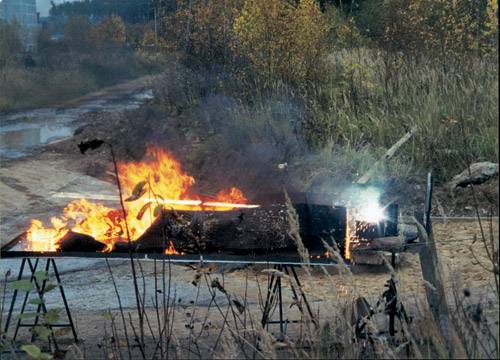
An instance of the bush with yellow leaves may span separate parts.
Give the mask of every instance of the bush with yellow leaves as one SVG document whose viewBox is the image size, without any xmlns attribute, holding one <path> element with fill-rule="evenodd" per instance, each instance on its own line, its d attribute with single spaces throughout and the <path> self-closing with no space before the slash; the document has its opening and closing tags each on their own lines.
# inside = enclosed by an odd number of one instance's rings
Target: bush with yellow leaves
<svg viewBox="0 0 500 360">
<path fill-rule="evenodd" d="M 166 20 L 169 27 L 170 38 L 168 40 L 172 49 L 182 51 L 189 57 L 191 64 L 201 64 L 205 66 L 222 65 L 228 64 L 231 60 L 230 45 L 233 35 L 232 28 L 235 17 L 238 16 L 243 3 L 243 0 L 177 0 L 176 5 L 176 11 L 168 16 Z"/>
<path fill-rule="evenodd" d="M 461 60 L 468 54 L 476 54 L 480 55 L 494 50 L 498 23 L 496 15 L 498 11 L 498 5 L 496 1 L 486 0 L 457 0 L 453 1 L 445 0 L 391 0 L 381 1 L 380 5 L 383 9 L 384 24 L 383 35 L 378 39 L 385 48 L 394 51 L 402 51 L 413 56 L 424 55 L 435 57 L 444 63 L 454 59 Z"/>
<path fill-rule="evenodd" d="M 116 15 L 112 15 L 105 18 L 98 24 L 97 29 L 97 37 L 102 43 L 118 45 L 123 45 L 126 41 L 126 27 L 124 22 L 122 18 Z"/>
<path fill-rule="evenodd" d="M 246 60 L 254 70 L 254 74 L 265 83 L 270 83 L 276 80 L 288 81 L 300 84 L 306 81 L 315 81 L 324 68 L 329 47 L 328 39 L 329 29 L 327 18 L 321 11 L 316 1 L 312 0 L 300 0 L 296 6 L 282 0 L 246 0 L 240 15 L 235 19 L 233 27 L 234 35 L 234 41 L 232 45 L 233 53 L 241 59 Z"/>
</svg>

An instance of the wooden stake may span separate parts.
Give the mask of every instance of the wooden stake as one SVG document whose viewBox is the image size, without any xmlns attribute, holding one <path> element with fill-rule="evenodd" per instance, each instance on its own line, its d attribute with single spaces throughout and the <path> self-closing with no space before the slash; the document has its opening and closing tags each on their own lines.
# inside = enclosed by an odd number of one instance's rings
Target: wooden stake
<svg viewBox="0 0 500 360">
<path fill-rule="evenodd" d="M 421 241 L 424 245 L 419 252 L 419 256 L 422 274 L 425 284 L 426 297 L 432 314 L 441 331 L 447 342 L 448 351 L 453 358 L 459 358 L 466 357 L 466 353 L 461 343 L 458 339 L 456 331 L 450 317 L 442 275 L 439 263 L 435 241 L 433 235 L 431 219 L 432 192 L 433 186 L 433 181 L 431 173 L 428 173 L 427 180 L 427 188 L 424 205 L 423 225 L 415 221 Z"/>
<path fill-rule="evenodd" d="M 362 185 L 367 183 L 371 178 L 380 165 L 391 159 L 399 149 L 403 145 L 413 136 L 416 131 L 417 127 L 415 126 L 400 139 L 389 149 L 387 151 L 382 158 L 375 163 L 363 176 L 355 182 Z"/>
<path fill-rule="evenodd" d="M 421 241 L 424 245 L 420 251 L 419 255 L 423 278 L 426 283 L 426 293 L 428 302 L 432 313 L 435 319 L 439 320 L 440 316 L 448 316 L 448 310 L 446 302 L 445 293 L 440 270 L 435 242 L 433 236 L 432 225 L 430 217 L 433 182 L 431 173 L 429 173 L 427 179 L 427 187 L 424 204 L 423 227 L 417 220 L 416 223 Z"/>
</svg>

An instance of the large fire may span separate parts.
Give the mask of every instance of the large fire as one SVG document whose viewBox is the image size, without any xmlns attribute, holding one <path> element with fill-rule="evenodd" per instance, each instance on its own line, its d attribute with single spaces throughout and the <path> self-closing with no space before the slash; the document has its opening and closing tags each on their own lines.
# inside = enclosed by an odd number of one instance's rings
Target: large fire
<svg viewBox="0 0 500 360">
<path fill-rule="evenodd" d="M 225 211 L 237 208 L 250 208 L 258 205 L 247 205 L 247 199 L 241 191 L 234 187 L 221 191 L 212 197 L 203 197 L 198 194 L 193 193 L 192 188 L 195 183 L 195 179 L 184 172 L 179 162 L 175 160 L 171 154 L 159 148 L 149 146 L 144 160 L 137 162 L 124 162 L 117 165 L 125 201 L 126 223 L 121 209 L 108 207 L 100 203 L 92 202 L 82 199 L 74 200 L 67 205 L 61 216 L 51 218 L 51 226 L 45 227 L 40 220 L 33 220 L 27 234 L 29 245 L 27 250 L 34 251 L 57 251 L 60 241 L 68 231 L 89 235 L 107 245 L 107 251 L 111 251 L 115 243 L 119 241 L 127 241 L 126 224 L 132 241 L 138 239 L 160 214 L 162 209 L 203 211 L 201 210 L 220 211 Z M 171 241 L 165 253 L 176 254 Z"/>
</svg>

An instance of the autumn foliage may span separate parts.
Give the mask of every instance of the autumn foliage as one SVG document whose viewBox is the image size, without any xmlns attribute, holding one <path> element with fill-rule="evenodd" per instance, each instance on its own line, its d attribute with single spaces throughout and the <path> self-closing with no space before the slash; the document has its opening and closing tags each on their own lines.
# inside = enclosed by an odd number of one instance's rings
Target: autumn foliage
<svg viewBox="0 0 500 360">
<path fill-rule="evenodd" d="M 414 138 L 425 151 L 406 154 L 424 167 L 440 162 L 442 168 L 454 168 L 463 154 L 472 154 L 479 159 L 487 159 L 498 154 L 495 136 L 490 136 L 498 127 L 494 116 L 497 112 L 496 71 L 483 71 L 496 63 L 498 27 L 498 6 L 496 0 L 370 0 L 336 3 L 313 0 L 177 0 L 175 6 L 166 16 L 167 29 L 162 36 L 169 52 L 179 56 L 183 67 L 182 76 L 170 74 L 162 86 L 163 103 L 174 104 L 175 114 L 202 103 L 208 95 L 224 93 L 249 106 L 273 107 L 265 101 L 282 97 L 299 107 L 301 111 L 288 114 L 286 121 L 276 121 L 272 128 L 280 128 L 292 123 L 287 119 L 298 119 L 287 132 L 295 134 L 311 148 L 320 149 L 330 146 L 348 146 L 356 151 L 371 146 L 389 147 L 406 127 L 419 122 L 421 130 Z M 458 127 L 444 127 L 441 118 L 457 118 L 463 128 L 479 135 L 468 150 L 458 145 Z M 258 115 L 243 116 L 238 126 L 242 128 L 256 126 Z M 263 123 L 272 122 L 276 115 L 266 113 Z M 476 91 L 471 95 L 468 90 L 474 82 Z M 455 152 L 449 150 L 458 146 L 462 150 Z M 179 77 L 179 84 L 171 83 Z"/>
<path fill-rule="evenodd" d="M 296 7 L 289 2 L 277 0 L 259 0 L 255 1 L 246 1 L 240 15 L 236 18 L 233 27 L 234 35 L 233 49 L 236 56 L 244 57 L 258 74 L 266 81 L 278 79 L 286 81 L 298 82 L 316 79 L 319 73 L 323 70 L 329 48 L 328 38 L 329 26 L 326 16 L 322 13 L 316 1 L 312 0 L 301 0 Z"/>
<path fill-rule="evenodd" d="M 480 54 L 494 50 L 494 40 L 498 24 L 497 16 L 498 6 L 496 1 L 458 0 L 454 1 L 444 0 L 391 0 L 383 5 L 385 9 L 384 14 L 384 29 L 380 40 L 384 47 L 409 53 L 413 55 L 426 54 L 437 56 L 443 61 L 450 56 L 460 57 L 472 53 Z"/>
<path fill-rule="evenodd" d="M 328 42 L 329 26 L 326 15 L 321 12 L 318 3 L 313 0 L 300 0 L 296 6 L 289 2 L 279 0 L 237 1 L 222 0 L 224 1 L 210 0 L 206 1 L 177 1 L 177 10 L 169 19 L 174 40 L 173 47 L 182 50 L 191 56 L 189 60 L 210 66 L 219 65 L 229 66 L 247 72 L 249 68 L 264 83 L 274 80 L 293 81 L 313 78 L 315 74 L 321 71 L 330 44 Z"/>
<path fill-rule="evenodd" d="M 107 43 L 111 43 L 115 44 L 120 45 L 124 44 L 126 40 L 126 29 L 124 21 L 120 17 L 116 15 L 112 15 L 105 18 L 98 24 L 97 31 L 98 39 L 103 42 Z"/>
<path fill-rule="evenodd" d="M 318 0 L 285 1 L 279 0 L 176 0 L 176 10 L 168 14 L 169 31 L 166 40 L 172 50 L 180 50 L 189 57 L 190 64 L 206 66 L 210 68 L 222 66 L 254 79 L 264 87 L 277 80 L 298 85 L 320 80 L 327 70 L 327 57 L 333 51 L 365 43 L 371 39 L 383 49 L 395 53 L 401 52 L 414 56 L 426 56 L 437 57 L 443 61 L 462 54 L 488 52 L 494 48 L 497 28 L 497 5 L 495 1 L 455 0 L 374 0 L 363 3 L 362 10 L 375 9 L 376 14 L 368 14 L 371 29 L 363 29 L 358 17 L 332 6 L 321 9 Z M 361 33 L 368 34 L 367 39 L 362 39 Z"/>
</svg>

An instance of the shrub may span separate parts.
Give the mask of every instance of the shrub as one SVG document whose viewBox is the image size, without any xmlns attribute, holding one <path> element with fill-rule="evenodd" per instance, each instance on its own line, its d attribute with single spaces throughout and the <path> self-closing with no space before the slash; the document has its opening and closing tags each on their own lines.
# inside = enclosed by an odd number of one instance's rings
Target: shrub
<svg viewBox="0 0 500 360">
<path fill-rule="evenodd" d="M 497 27 L 498 22 L 495 15 L 498 11 L 498 4 L 489 0 L 459 0 L 455 1 L 441 0 L 373 0 L 363 3 L 358 21 L 363 33 L 371 37 L 384 49 L 395 52 L 401 51 L 414 57 L 429 55 L 435 57 L 441 62 L 457 61 L 467 55 L 488 53 L 494 51 L 496 47 Z"/>
<path fill-rule="evenodd" d="M 19 26 L 17 22 L 9 23 L 0 20 L 0 70 L 4 68 L 8 65 L 12 65 L 18 61 L 19 54 L 23 51 L 20 36 L 20 32 Z"/>
<path fill-rule="evenodd" d="M 233 50 L 236 56 L 247 61 L 251 65 L 252 71 L 251 75 L 262 79 L 262 83 L 267 86 L 276 80 L 287 81 L 299 84 L 316 81 L 324 69 L 325 61 L 329 46 L 327 39 L 329 29 L 327 19 L 315 1 L 309 0 L 301 0 L 297 6 L 278 0 L 246 1 L 240 16 L 235 20 L 233 28 L 235 39 Z"/>
<path fill-rule="evenodd" d="M 166 35 L 170 46 L 176 50 L 181 50 L 188 55 L 191 66 L 201 65 L 207 67 L 212 67 L 216 65 L 226 64 L 230 62 L 230 46 L 233 35 L 232 29 L 232 25 L 235 18 L 239 14 L 243 1 L 241 0 L 208 0 L 204 1 L 196 0 L 193 1 L 177 0 L 177 9 L 174 13 L 167 16 L 166 22 L 171 25 L 169 26 L 170 33 Z"/>
<path fill-rule="evenodd" d="M 97 38 L 102 42 L 106 44 L 121 45 L 125 44 L 126 38 L 126 29 L 125 24 L 119 16 L 115 15 L 110 16 L 105 18 L 98 24 L 96 31 L 97 31 Z"/>
</svg>

